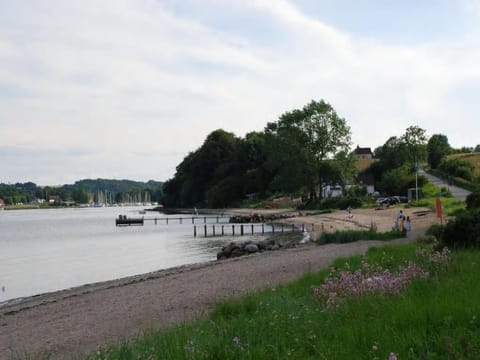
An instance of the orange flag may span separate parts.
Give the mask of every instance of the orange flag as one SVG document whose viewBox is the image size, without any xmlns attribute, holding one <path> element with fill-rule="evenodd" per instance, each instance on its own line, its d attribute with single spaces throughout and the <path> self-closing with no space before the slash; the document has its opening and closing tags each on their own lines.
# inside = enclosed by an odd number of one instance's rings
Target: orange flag
<svg viewBox="0 0 480 360">
<path fill-rule="evenodd" d="M 437 197 L 436 200 L 436 208 L 437 218 L 442 218 L 442 206 L 440 197 Z"/>
</svg>

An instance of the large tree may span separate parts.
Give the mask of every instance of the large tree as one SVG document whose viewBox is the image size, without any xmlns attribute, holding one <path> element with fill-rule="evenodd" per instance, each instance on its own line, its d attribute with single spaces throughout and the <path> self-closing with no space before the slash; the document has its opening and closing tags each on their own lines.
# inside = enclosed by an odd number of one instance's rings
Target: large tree
<svg viewBox="0 0 480 360">
<path fill-rule="evenodd" d="M 266 133 L 273 137 L 277 146 L 277 157 L 280 161 L 283 169 L 295 168 L 295 175 L 290 171 L 290 179 L 295 180 L 294 186 L 304 185 L 309 187 L 312 194 L 316 193 L 316 186 L 323 186 L 324 180 L 328 178 L 329 168 L 327 161 L 333 159 L 340 152 L 348 152 L 351 142 L 351 131 L 344 118 L 339 117 L 331 105 L 321 99 L 319 102 L 312 101 L 301 109 L 290 111 L 283 114 L 276 123 L 269 123 L 266 128 Z"/>
<path fill-rule="evenodd" d="M 443 158 L 447 155 L 451 153 L 451 147 L 449 144 L 447 136 L 440 134 L 434 134 L 429 138 L 427 145 L 427 161 L 431 168 L 437 168 Z"/>
<path fill-rule="evenodd" d="M 199 206 L 222 207 L 242 197 L 242 186 L 241 181 L 242 169 L 238 159 L 241 140 L 231 133 L 218 129 L 209 134 L 201 147 L 195 151 L 188 154 L 177 167 L 175 176 L 164 184 L 165 195 L 163 201 L 166 206 L 178 206 L 182 207 Z"/>
<path fill-rule="evenodd" d="M 426 132 L 425 130 L 417 126 L 411 126 L 406 129 L 406 133 L 402 136 L 402 140 L 406 147 L 409 157 L 409 159 L 415 167 L 418 166 L 418 163 L 426 158 L 426 146 L 427 138 L 425 134 Z"/>
</svg>

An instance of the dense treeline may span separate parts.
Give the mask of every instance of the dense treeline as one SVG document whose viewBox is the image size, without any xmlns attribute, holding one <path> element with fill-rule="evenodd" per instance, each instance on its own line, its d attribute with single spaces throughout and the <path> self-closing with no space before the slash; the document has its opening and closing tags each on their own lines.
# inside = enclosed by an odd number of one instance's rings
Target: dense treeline
<svg viewBox="0 0 480 360">
<path fill-rule="evenodd" d="M 134 195 L 140 193 L 143 199 L 146 197 L 155 202 L 160 200 L 163 195 L 162 187 L 164 183 L 151 180 L 147 182 L 140 182 L 128 180 L 90 179 L 76 181 L 73 185 L 69 184 L 57 187 L 47 186 L 38 186 L 32 182 L 11 184 L 0 184 L 0 197 L 4 200 L 6 205 L 23 204 L 28 204 L 39 200 L 39 199 L 48 201 L 50 197 L 57 196 L 63 201 L 73 201 L 77 203 L 83 204 L 90 201 L 99 202 L 99 196 L 104 197 L 103 202 L 107 202 L 107 197 L 110 202 L 121 202 L 128 195 Z M 149 196 L 144 196 L 146 192 Z"/>
<path fill-rule="evenodd" d="M 359 179 L 374 178 L 375 189 L 386 195 L 407 195 L 408 189 L 423 185 L 426 179 L 415 174 L 421 164 L 428 161 L 431 168 L 439 168 L 471 179 L 473 168 L 461 160 L 447 160 L 446 156 L 453 153 L 472 152 L 473 148 L 452 149 L 445 135 L 437 134 L 427 138 L 425 130 L 417 126 L 409 126 L 403 135 L 391 137 L 374 151 L 374 160 L 369 168 L 358 174 L 355 165 L 356 158 L 350 150 L 351 132 L 344 118 L 339 117 L 331 105 L 322 100 L 312 101 L 301 109 L 297 109 L 284 113 L 277 121 L 268 123 L 263 131 L 248 133 L 243 139 L 220 128 L 209 134 L 200 148 L 188 154 L 177 167 L 174 177 L 164 184 L 164 205 L 170 207 L 191 207 L 195 206 L 218 207 L 232 206 L 241 201 L 253 197 L 265 198 L 277 194 L 301 196 L 305 199 L 315 200 L 322 197 L 322 187 L 329 185 L 341 185 L 347 196 L 344 185 L 359 183 Z M 361 191 L 349 192 L 357 197 Z"/>
<path fill-rule="evenodd" d="M 242 139 L 222 129 L 216 130 L 209 134 L 201 147 L 187 155 L 177 167 L 175 176 L 164 184 L 164 194 L 163 205 L 184 207 L 195 206 L 223 207 L 252 196 L 265 197 L 275 193 L 307 195 L 313 198 L 320 196 L 320 186 L 327 183 L 346 183 L 353 175 L 353 158 L 349 151 L 350 143 L 350 129 L 343 118 L 339 117 L 331 105 L 322 100 L 310 102 L 302 108 L 285 113 L 275 122 L 268 123 L 263 132 L 251 132 Z"/>
</svg>

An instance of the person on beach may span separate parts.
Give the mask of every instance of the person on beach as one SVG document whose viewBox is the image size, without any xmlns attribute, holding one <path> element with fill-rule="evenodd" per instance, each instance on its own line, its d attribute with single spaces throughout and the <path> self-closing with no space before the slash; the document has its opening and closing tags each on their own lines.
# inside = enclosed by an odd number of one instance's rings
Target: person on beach
<svg viewBox="0 0 480 360">
<path fill-rule="evenodd" d="M 351 213 L 351 209 L 350 205 L 347 209 L 348 213 L 348 218 L 353 218 L 353 214 Z"/>
<path fill-rule="evenodd" d="M 405 235 L 406 233 L 406 219 L 405 215 L 402 215 L 400 226 L 401 226 L 400 231 L 401 229 L 401 233 Z"/>
<path fill-rule="evenodd" d="M 411 231 L 411 221 L 409 216 L 407 216 L 406 221 L 406 231 L 409 232 Z"/>
<path fill-rule="evenodd" d="M 396 230 L 400 230 L 401 222 L 404 216 L 403 211 L 404 210 L 400 210 L 396 217 L 395 224 L 395 228 Z"/>
</svg>

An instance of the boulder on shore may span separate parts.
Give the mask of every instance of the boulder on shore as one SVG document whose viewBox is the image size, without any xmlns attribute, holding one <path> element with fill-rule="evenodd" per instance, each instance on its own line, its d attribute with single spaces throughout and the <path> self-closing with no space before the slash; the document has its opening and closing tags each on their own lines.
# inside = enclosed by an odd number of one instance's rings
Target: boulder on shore
<svg viewBox="0 0 480 360">
<path fill-rule="evenodd" d="M 251 240 L 243 243 L 239 243 L 231 242 L 222 248 L 217 254 L 217 260 L 232 258 L 259 252 L 277 250 L 282 248 L 295 247 L 299 242 L 297 234 L 278 234 L 267 239 L 256 242 Z"/>
</svg>

